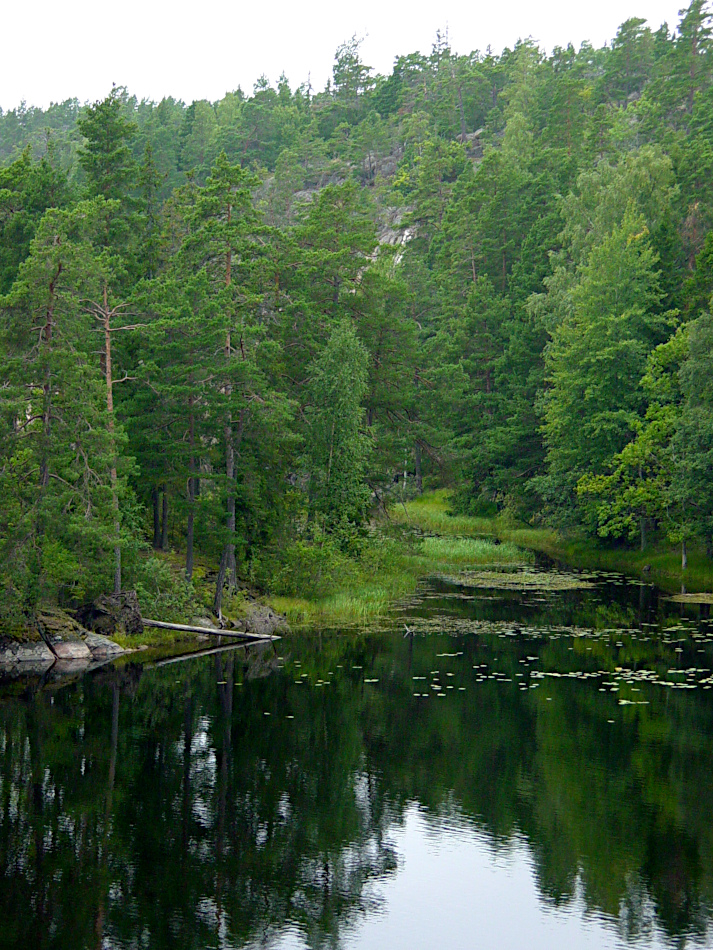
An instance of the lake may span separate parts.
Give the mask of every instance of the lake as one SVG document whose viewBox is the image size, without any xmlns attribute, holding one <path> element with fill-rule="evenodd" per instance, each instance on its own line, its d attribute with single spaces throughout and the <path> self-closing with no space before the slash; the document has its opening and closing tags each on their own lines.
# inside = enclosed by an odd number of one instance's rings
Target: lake
<svg viewBox="0 0 713 950">
<path fill-rule="evenodd" d="M 611 574 L 577 574 L 543 565 L 507 574 L 492 571 L 430 581 L 381 628 L 290 635 L 269 648 L 232 648 L 183 662 L 134 663 L 135 655 L 76 678 L 53 669 L 44 679 L 20 678 L 0 685 L 0 948 L 172 948 L 342 948 L 346 950 L 713 947 L 713 630 L 706 606 L 674 604 L 652 587 Z"/>
</svg>

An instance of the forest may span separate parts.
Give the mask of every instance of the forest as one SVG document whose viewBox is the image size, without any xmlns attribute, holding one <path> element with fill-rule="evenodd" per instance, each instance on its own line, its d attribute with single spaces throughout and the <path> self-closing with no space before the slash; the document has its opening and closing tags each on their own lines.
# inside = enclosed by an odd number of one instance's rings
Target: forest
<svg viewBox="0 0 713 950">
<path fill-rule="evenodd" d="M 377 75 L 363 62 L 357 37 L 336 50 L 332 78 L 323 91 L 260 78 L 249 95 L 238 89 L 217 102 L 141 101 L 118 85 L 102 101 L 0 110 L 0 622 L 30 616 L 40 602 L 74 605 L 103 592 L 136 587 L 144 604 L 190 605 L 197 575 L 210 577 L 214 615 L 243 584 L 276 594 L 304 593 L 348 572 L 378 544 L 373 516 L 429 487 L 451 486 L 454 507 L 466 514 L 495 515 L 585 536 L 595 545 L 678 545 L 683 568 L 692 545 L 713 554 L 713 23 L 705 0 L 693 0 L 676 25 L 652 31 L 643 19 L 627 19 L 609 45 L 556 48 L 549 56 L 528 39 L 501 53 L 456 54 L 439 34 L 430 53 L 398 57 L 390 75 Z"/>
</svg>

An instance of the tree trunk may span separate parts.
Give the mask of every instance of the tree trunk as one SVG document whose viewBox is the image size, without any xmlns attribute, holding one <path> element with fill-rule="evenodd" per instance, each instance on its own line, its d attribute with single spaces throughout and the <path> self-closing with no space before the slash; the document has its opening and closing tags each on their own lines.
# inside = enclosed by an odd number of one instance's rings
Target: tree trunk
<svg viewBox="0 0 713 950">
<path fill-rule="evenodd" d="M 229 572 L 229 585 L 234 591 L 237 587 L 237 573 L 235 555 L 235 529 L 236 525 L 234 484 L 235 480 L 235 450 L 232 425 L 232 415 L 229 409 L 224 433 L 226 442 L 226 479 L 228 488 L 226 525 L 228 536 L 221 558 L 214 600 L 214 614 L 222 621 L 222 599 L 226 572 Z M 226 252 L 225 281 L 226 288 L 231 285 L 232 249 L 229 243 Z M 231 333 L 229 328 L 226 333 L 225 352 L 226 364 L 230 362 L 232 353 L 231 346 Z M 227 207 L 227 221 L 230 226 L 232 214 L 232 207 L 230 202 Z M 232 395 L 232 385 L 228 382 L 226 389 L 226 396 Z M 242 411 L 240 425 L 242 430 Z"/>
<path fill-rule="evenodd" d="M 644 552 L 646 548 L 646 519 L 642 517 L 640 520 L 640 548 L 641 552 Z"/>
<path fill-rule="evenodd" d="M 415 478 L 417 491 L 421 493 L 423 488 L 422 481 L 422 466 L 421 445 L 417 440 L 415 446 Z"/>
<path fill-rule="evenodd" d="M 228 428 L 230 439 L 229 447 L 226 453 L 226 472 L 228 487 L 227 510 L 227 520 L 228 540 L 226 545 L 227 561 L 227 566 L 229 573 L 229 584 L 234 590 L 237 586 L 237 577 L 235 553 L 236 505 L 234 486 L 235 482 L 235 451 L 233 443 L 232 423 Z"/>
<path fill-rule="evenodd" d="M 189 397 L 189 443 L 190 447 L 188 489 L 188 509 L 186 543 L 186 563 L 185 570 L 186 578 L 190 583 L 192 579 L 193 567 L 194 523 L 195 483 L 195 471 L 196 467 L 194 451 L 195 443 L 195 424 L 193 408 L 194 401 L 192 393 Z"/>
<path fill-rule="evenodd" d="M 116 462 L 113 395 L 110 312 L 108 306 L 108 289 L 105 282 L 103 289 L 103 305 L 105 348 L 105 370 L 107 401 L 108 427 L 110 438 L 112 458 L 111 476 L 112 503 L 114 511 L 114 529 L 116 540 L 114 550 L 114 593 L 121 593 L 121 576 L 120 520 L 117 487 L 117 466 Z"/>
<path fill-rule="evenodd" d="M 222 552 L 216 584 L 213 607 L 213 612 L 220 622 L 222 622 L 222 603 L 223 591 L 228 565 L 228 553 L 226 544 Z"/>
<path fill-rule="evenodd" d="M 164 484 L 162 496 L 162 519 L 161 532 L 160 547 L 163 551 L 167 550 L 168 542 L 168 500 L 166 487 Z"/>
<path fill-rule="evenodd" d="M 43 391 L 43 412 L 42 416 L 44 445 L 40 465 L 40 484 L 43 491 L 47 486 L 49 479 L 48 451 L 52 412 L 51 407 L 51 370 L 48 364 Z M 52 340 L 54 322 L 55 284 L 61 273 L 62 267 L 61 262 L 49 284 L 49 300 L 46 317 L 45 325 L 42 332 L 42 341 L 49 350 Z"/>
<path fill-rule="evenodd" d="M 685 537 L 683 540 L 682 538 L 681 549 L 682 560 L 681 564 L 682 570 L 686 570 L 688 565 L 687 548 L 687 543 Z"/>
<path fill-rule="evenodd" d="M 158 488 L 154 488 L 152 492 L 153 520 L 153 541 L 152 545 L 154 549 L 159 549 L 161 537 L 160 525 L 159 490 Z"/>
</svg>

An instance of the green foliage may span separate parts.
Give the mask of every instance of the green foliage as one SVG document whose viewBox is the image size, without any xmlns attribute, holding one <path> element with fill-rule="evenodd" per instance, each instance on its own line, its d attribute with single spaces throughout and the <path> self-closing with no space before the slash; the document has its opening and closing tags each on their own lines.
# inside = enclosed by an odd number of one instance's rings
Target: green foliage
<svg viewBox="0 0 713 950">
<path fill-rule="evenodd" d="M 364 412 L 362 404 L 367 388 L 367 369 L 368 353 L 349 324 L 343 323 L 335 328 L 322 354 L 312 365 L 310 386 L 312 404 L 309 408 L 309 433 L 308 450 L 311 507 L 322 516 L 328 529 L 346 531 L 350 523 L 357 526 L 365 520 L 368 502 L 368 493 L 364 478 L 371 441 L 364 430 Z"/>
<path fill-rule="evenodd" d="M 108 582 L 112 534 L 132 576 L 149 526 L 155 547 L 180 549 L 190 578 L 195 552 L 219 568 L 214 607 L 261 558 L 309 532 L 324 532 L 345 558 L 366 558 L 365 527 L 373 505 L 409 499 L 426 485 L 453 484 L 460 510 L 562 525 L 630 543 L 647 535 L 713 540 L 710 489 L 711 404 L 707 358 L 713 214 L 713 51 L 710 14 L 703 0 L 693 0 L 673 33 L 630 18 L 606 48 L 561 46 L 548 55 L 529 39 L 502 53 L 457 55 L 440 35 L 429 54 L 400 56 L 388 77 L 373 74 L 355 36 L 336 51 L 332 80 L 323 91 L 260 79 L 250 94 L 237 89 L 215 102 L 139 101 L 121 86 L 88 107 L 72 100 L 40 110 L 23 107 L 0 114 L 1 531 L 3 587 L 16 612 L 44 599 L 85 597 Z M 107 408 L 107 339 L 96 335 L 105 292 L 112 354 L 112 409 Z M 284 576 L 300 576 L 302 552 Z"/>
<path fill-rule="evenodd" d="M 193 585 L 181 578 L 167 561 L 154 556 L 142 559 L 135 574 L 134 584 L 143 616 L 168 621 L 184 622 L 198 611 L 198 601 Z"/>
<path fill-rule="evenodd" d="M 591 253 L 577 271 L 574 286 L 568 296 L 567 310 L 559 315 L 547 353 L 546 373 L 549 386 L 544 399 L 544 425 L 549 471 L 539 484 L 553 505 L 565 505 L 578 480 L 585 474 L 601 474 L 632 437 L 645 411 L 645 398 L 639 382 L 644 373 L 648 353 L 665 335 L 667 320 L 655 312 L 660 299 L 656 259 L 644 220 L 629 207 L 621 223 Z"/>
<path fill-rule="evenodd" d="M 311 540 L 299 540 L 280 546 L 277 550 L 263 552 L 253 560 L 251 567 L 251 578 L 260 588 L 277 595 L 298 595 L 308 598 L 321 598 L 339 588 L 348 588 L 357 576 L 358 570 L 356 565 L 341 549 L 337 541 L 329 537 L 322 537 Z"/>
</svg>

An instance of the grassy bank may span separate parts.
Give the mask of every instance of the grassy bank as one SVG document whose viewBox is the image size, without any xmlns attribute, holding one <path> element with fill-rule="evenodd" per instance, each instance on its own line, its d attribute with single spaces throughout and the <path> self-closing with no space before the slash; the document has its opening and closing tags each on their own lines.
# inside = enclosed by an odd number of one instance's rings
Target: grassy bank
<svg viewBox="0 0 713 950">
<path fill-rule="evenodd" d="M 397 601 L 407 598 L 414 593 L 420 579 L 429 575 L 453 572 L 475 567 L 514 566 L 528 563 L 532 557 L 511 542 L 496 544 L 490 539 L 452 536 L 416 538 L 405 533 L 400 539 L 376 537 L 367 548 L 355 568 L 355 572 L 344 586 L 319 599 L 278 596 L 268 597 L 268 603 L 276 610 L 285 614 L 293 627 L 318 625 L 331 627 L 363 623 L 378 619 Z"/>
<path fill-rule="evenodd" d="M 610 548 L 598 545 L 589 540 L 566 537 L 551 529 L 531 527 L 516 523 L 504 516 L 478 517 L 449 514 L 450 500 L 448 491 L 442 490 L 425 494 L 412 502 L 393 507 L 389 515 L 395 522 L 445 537 L 485 538 L 495 537 L 526 549 L 541 552 L 572 567 L 616 571 L 641 577 L 647 566 L 646 578 L 666 591 L 679 592 L 683 583 L 688 591 L 704 591 L 713 589 L 713 564 L 700 546 L 690 545 L 688 569 L 682 573 L 680 549 L 676 546 L 662 544 L 652 545 L 645 551 L 623 548 Z"/>
</svg>

